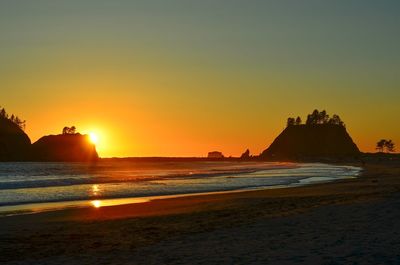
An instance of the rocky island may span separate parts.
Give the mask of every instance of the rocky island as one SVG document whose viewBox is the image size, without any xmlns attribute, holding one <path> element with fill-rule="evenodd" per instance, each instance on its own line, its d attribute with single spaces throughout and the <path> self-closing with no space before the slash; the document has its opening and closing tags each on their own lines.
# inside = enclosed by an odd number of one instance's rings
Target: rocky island
<svg viewBox="0 0 400 265">
<path fill-rule="evenodd" d="M 314 112 L 307 117 L 307 121 L 303 125 L 300 117 L 294 118 L 288 118 L 287 126 L 283 131 L 273 142 L 269 147 L 260 154 L 260 158 L 264 159 L 275 160 L 289 159 L 294 160 L 337 159 L 342 159 L 355 158 L 359 156 L 360 152 L 357 146 L 353 141 L 346 129 L 345 125 L 338 115 L 334 115 L 330 119 L 325 110 L 321 112 L 314 109 Z"/>
<path fill-rule="evenodd" d="M 94 161 L 99 158 L 94 144 L 90 143 L 89 136 L 77 133 L 75 134 L 65 134 L 44 136 L 34 143 L 32 144 L 31 151 L 31 161 L 43 161 L 66 162 L 83 162 Z"/>
<path fill-rule="evenodd" d="M 30 139 L 24 131 L 25 125 L 25 121 L 21 120 L 18 116 L 13 115 L 9 116 L 3 107 L 0 111 L 0 161 L 30 161 L 51 162 L 55 161 L 62 162 L 83 162 L 94 161 L 99 158 L 95 145 L 90 142 L 88 135 L 83 135 L 75 132 L 75 127 L 65 127 L 62 134 L 45 136 L 32 144 Z"/>
</svg>

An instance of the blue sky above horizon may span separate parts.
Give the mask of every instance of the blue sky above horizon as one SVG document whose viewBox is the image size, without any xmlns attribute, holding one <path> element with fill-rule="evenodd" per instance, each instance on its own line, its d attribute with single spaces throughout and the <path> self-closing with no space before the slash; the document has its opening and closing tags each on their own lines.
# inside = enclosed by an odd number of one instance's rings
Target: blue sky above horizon
<svg viewBox="0 0 400 265">
<path fill-rule="evenodd" d="M 400 1 L 177 1 L 46 1 L 33 1 L 1 1 L 0 6 L 0 85 L 3 105 L 11 112 L 18 113 L 28 121 L 27 130 L 33 141 L 43 134 L 57 133 L 65 125 L 74 124 L 83 131 L 97 131 L 104 136 L 100 154 L 104 156 L 157 155 L 183 156 L 192 155 L 204 155 L 207 151 L 217 149 L 228 155 L 238 155 L 248 146 L 254 154 L 261 152 L 283 128 L 287 117 L 297 115 L 304 116 L 315 108 L 338 114 L 344 119 L 353 138 L 363 151 L 373 151 L 375 142 L 381 138 L 390 138 L 400 143 L 400 126 L 396 121 L 400 112 L 400 51 Z"/>
</svg>

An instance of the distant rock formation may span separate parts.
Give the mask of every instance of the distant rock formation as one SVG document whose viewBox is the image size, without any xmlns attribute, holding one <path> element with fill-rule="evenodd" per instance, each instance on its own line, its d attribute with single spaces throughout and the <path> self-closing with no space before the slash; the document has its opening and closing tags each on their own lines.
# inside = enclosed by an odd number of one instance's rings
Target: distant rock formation
<svg viewBox="0 0 400 265">
<path fill-rule="evenodd" d="M 309 124 L 307 125 L 296 125 L 288 126 L 273 142 L 269 147 L 260 154 L 260 158 L 265 159 L 271 159 L 275 160 L 284 159 L 305 160 L 310 159 L 333 158 L 357 157 L 360 153 L 358 148 L 348 133 L 343 125 L 333 124 Z"/>
<path fill-rule="evenodd" d="M 9 119 L 4 117 L 0 117 L 0 161 L 24 161 L 28 159 L 28 155 L 31 142 L 29 138 L 25 132 L 15 123 Z"/>
<path fill-rule="evenodd" d="M 223 156 L 222 152 L 217 151 L 213 151 L 208 153 L 208 158 L 224 158 L 224 154 Z"/>
<path fill-rule="evenodd" d="M 79 134 L 69 134 L 53 135 L 45 136 L 41 138 L 36 142 L 32 144 L 31 153 L 31 160 L 36 161 L 52 161 L 75 162 L 81 162 L 94 161 L 99 158 L 94 144 L 91 143 L 88 135 L 83 135 Z"/>
<path fill-rule="evenodd" d="M 242 159 L 249 159 L 250 157 L 250 153 L 249 149 L 245 149 L 247 150 L 239 157 Z"/>
<path fill-rule="evenodd" d="M 94 144 L 91 143 L 88 135 L 82 135 L 76 132 L 76 126 L 64 127 L 62 135 L 52 135 L 43 137 L 33 144 L 25 132 L 26 121 L 13 114 L 9 115 L 5 109 L 0 107 L 0 161 L 41 161 L 45 162 L 50 161 L 74 161 L 78 162 L 93 161 L 99 158 Z"/>
</svg>

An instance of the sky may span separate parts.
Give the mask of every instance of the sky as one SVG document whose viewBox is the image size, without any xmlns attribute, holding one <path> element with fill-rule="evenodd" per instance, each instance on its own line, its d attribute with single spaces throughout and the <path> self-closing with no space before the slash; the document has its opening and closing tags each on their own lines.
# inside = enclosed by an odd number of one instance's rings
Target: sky
<svg viewBox="0 0 400 265">
<path fill-rule="evenodd" d="M 220 150 L 226 155 L 238 156 L 248 147 L 253 155 L 263 151 L 284 128 L 288 116 L 304 116 L 316 109 L 326 109 L 328 113 L 340 115 L 353 139 L 362 151 L 374 151 L 376 142 L 383 138 L 391 139 L 400 146 L 400 51 L 400 2 L 359 0 L 314 1 L 210 0 L 155 0 L 131 1 L 45 0 L 27 1 L 3 0 L 0 4 L 0 105 L 28 121 L 26 131 L 33 142 L 44 135 L 61 133 L 62 127 L 75 125 L 81 133 L 95 132 L 99 137 L 98 150 L 101 157 L 126 156 L 206 156 L 208 151 Z"/>
</svg>

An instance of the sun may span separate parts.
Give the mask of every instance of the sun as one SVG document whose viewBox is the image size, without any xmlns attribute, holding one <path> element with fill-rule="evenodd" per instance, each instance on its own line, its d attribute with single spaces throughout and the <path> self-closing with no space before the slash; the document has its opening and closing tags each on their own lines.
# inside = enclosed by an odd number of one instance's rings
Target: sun
<svg viewBox="0 0 400 265">
<path fill-rule="evenodd" d="M 90 141 L 94 144 L 97 144 L 99 142 L 99 138 L 98 135 L 92 132 L 90 134 L 89 132 L 89 137 Z"/>
</svg>

